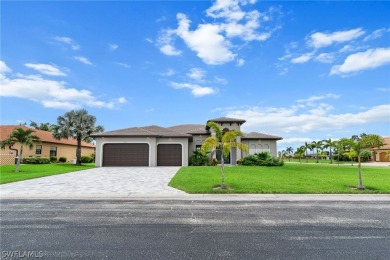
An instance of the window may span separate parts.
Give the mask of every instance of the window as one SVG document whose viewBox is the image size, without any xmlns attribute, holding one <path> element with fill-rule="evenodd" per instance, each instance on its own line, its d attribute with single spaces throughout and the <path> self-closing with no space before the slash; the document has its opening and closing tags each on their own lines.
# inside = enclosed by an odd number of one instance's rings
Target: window
<svg viewBox="0 0 390 260">
<path fill-rule="evenodd" d="M 50 157 L 56 157 L 57 155 L 57 147 L 55 147 L 51 146 L 50 149 Z"/>
<path fill-rule="evenodd" d="M 42 152 L 42 145 L 36 145 L 36 149 L 35 154 L 39 155 L 38 154 L 40 155 Z"/>
<path fill-rule="evenodd" d="M 262 146 L 263 145 L 259 144 L 257 146 L 257 153 L 259 153 L 263 152 Z"/>
<path fill-rule="evenodd" d="M 269 145 L 265 144 L 263 150 L 263 152 L 267 152 L 270 153 Z"/>
<path fill-rule="evenodd" d="M 200 151 L 202 146 L 203 145 L 196 145 L 196 151 Z"/>
</svg>

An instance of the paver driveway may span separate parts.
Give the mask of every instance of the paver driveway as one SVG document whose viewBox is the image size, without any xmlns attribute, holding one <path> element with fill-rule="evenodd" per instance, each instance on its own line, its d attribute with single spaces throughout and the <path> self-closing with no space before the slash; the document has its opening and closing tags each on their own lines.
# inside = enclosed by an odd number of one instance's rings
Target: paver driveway
<svg viewBox="0 0 390 260">
<path fill-rule="evenodd" d="M 169 182 L 180 167 L 103 167 L 46 177 L 23 181 L 0 185 L 1 197 L 24 196 L 32 195 L 34 197 L 38 195 L 50 197 L 77 196 L 96 195 L 101 197 L 110 196 L 131 196 L 132 194 L 143 195 L 186 194 L 183 192 L 167 186 Z"/>
</svg>

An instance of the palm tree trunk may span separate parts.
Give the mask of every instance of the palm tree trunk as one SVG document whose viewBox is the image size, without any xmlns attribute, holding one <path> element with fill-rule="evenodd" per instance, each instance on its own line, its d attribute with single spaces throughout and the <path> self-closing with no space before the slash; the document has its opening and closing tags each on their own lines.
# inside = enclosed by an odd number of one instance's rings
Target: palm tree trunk
<svg viewBox="0 0 390 260">
<path fill-rule="evenodd" d="M 224 173 L 224 155 L 222 150 L 221 155 L 221 175 L 222 173 L 221 179 L 222 177 L 221 185 L 221 189 L 225 189 Z"/>
<path fill-rule="evenodd" d="M 308 157 L 307 148 L 306 151 L 306 163 L 308 163 Z"/>
<path fill-rule="evenodd" d="M 223 155 L 223 150 L 221 153 L 221 170 L 222 176 L 221 189 L 226 189 L 225 184 L 225 159 Z"/>
<path fill-rule="evenodd" d="M 76 157 L 76 165 L 81 166 L 81 138 L 78 138 L 77 141 Z"/>
<path fill-rule="evenodd" d="M 20 163 L 22 159 L 23 147 L 23 145 L 21 145 L 20 151 L 20 155 L 18 157 L 16 164 L 15 172 L 19 172 L 20 170 Z"/>
<path fill-rule="evenodd" d="M 358 155 L 358 166 L 359 182 L 358 188 L 359 190 L 363 190 L 365 189 L 362 181 L 361 166 L 361 162 L 360 155 Z"/>
<path fill-rule="evenodd" d="M 332 147 L 330 146 L 329 152 L 330 160 L 331 160 L 330 164 L 334 163 L 333 162 L 332 155 Z"/>
</svg>

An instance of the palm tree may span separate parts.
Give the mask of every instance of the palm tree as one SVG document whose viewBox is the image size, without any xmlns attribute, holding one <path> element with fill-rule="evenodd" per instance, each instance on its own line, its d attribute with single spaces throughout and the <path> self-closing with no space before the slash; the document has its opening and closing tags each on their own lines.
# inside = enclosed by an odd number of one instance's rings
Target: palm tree
<svg viewBox="0 0 390 260">
<path fill-rule="evenodd" d="M 105 131 L 104 130 L 103 126 L 95 126 L 96 121 L 96 117 L 88 114 L 88 110 L 82 109 L 80 110 L 73 110 L 64 114 L 65 115 L 57 117 L 57 125 L 54 125 L 53 130 L 53 135 L 56 139 L 67 138 L 71 137 L 77 140 L 76 159 L 76 165 L 81 165 L 81 142 L 90 139 L 90 134 L 97 133 Z"/>
<path fill-rule="evenodd" d="M 289 159 L 289 163 L 290 161 L 290 157 L 291 159 L 290 154 L 293 154 L 294 149 L 291 147 L 287 147 L 286 152 L 288 153 Z"/>
<path fill-rule="evenodd" d="M 333 163 L 332 148 L 335 147 L 336 143 L 329 138 L 328 140 L 324 140 L 322 141 L 323 143 L 323 148 L 329 148 L 329 152 L 330 162 L 331 165 Z"/>
<path fill-rule="evenodd" d="M 225 183 L 224 170 L 224 157 L 228 156 L 230 152 L 231 148 L 237 148 L 242 150 L 248 153 L 248 147 L 244 144 L 240 142 L 237 142 L 237 137 L 244 136 L 241 132 L 237 130 L 233 130 L 227 131 L 223 133 L 220 127 L 217 123 L 211 121 L 206 124 L 214 131 L 215 135 L 207 138 L 203 143 L 201 148 L 201 152 L 205 155 L 211 150 L 214 149 L 215 154 L 217 150 L 221 151 L 221 159 L 220 157 L 221 163 L 221 189 L 226 189 Z"/>
<path fill-rule="evenodd" d="M 316 163 L 319 163 L 318 156 L 319 158 L 319 154 L 318 150 L 321 149 L 322 149 L 322 141 L 314 141 L 312 142 L 312 146 L 313 150 L 315 147 L 316 151 Z"/>
<path fill-rule="evenodd" d="M 378 135 L 370 134 L 361 134 L 360 137 L 356 138 L 351 138 L 352 142 L 351 143 L 352 150 L 356 152 L 358 159 L 358 166 L 359 182 L 358 189 L 363 190 L 365 189 L 362 181 L 361 168 L 361 156 L 363 151 L 374 147 L 378 147 L 378 148 L 384 145 L 384 141 L 382 137 Z"/>
<path fill-rule="evenodd" d="M 302 146 L 298 148 L 296 153 L 299 157 L 299 161 L 301 164 L 301 158 L 303 154 L 304 156 L 306 148 L 305 146 Z"/>
<path fill-rule="evenodd" d="M 5 149 L 5 146 L 10 146 L 8 147 L 12 150 L 16 150 L 11 147 L 17 143 L 21 143 L 20 150 L 20 155 L 16 154 L 17 159 L 16 164 L 15 172 L 19 172 L 20 167 L 20 163 L 22 159 L 24 145 L 29 146 L 30 150 L 34 147 L 34 142 L 39 142 L 40 140 L 41 139 L 37 136 L 31 134 L 36 131 L 29 129 L 17 128 L 13 130 L 13 131 L 8 137 L 8 138 L 0 142 L 1 149 Z"/>
<path fill-rule="evenodd" d="M 312 148 L 312 145 L 306 142 L 305 143 L 304 147 L 305 146 L 306 159 L 306 163 L 308 163 L 308 150 L 307 152 L 308 148 L 311 152 Z"/>
<path fill-rule="evenodd" d="M 53 129 L 53 125 L 49 123 L 41 123 L 39 124 L 33 121 L 30 121 L 30 126 L 34 128 L 34 129 L 46 131 L 52 131 Z"/>
</svg>

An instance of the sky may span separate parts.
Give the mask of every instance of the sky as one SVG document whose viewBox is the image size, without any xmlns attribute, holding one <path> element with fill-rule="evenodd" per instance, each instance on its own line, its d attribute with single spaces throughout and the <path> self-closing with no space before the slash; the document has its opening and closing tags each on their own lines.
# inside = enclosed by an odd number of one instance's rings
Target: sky
<svg viewBox="0 0 390 260">
<path fill-rule="evenodd" d="M 1 1 L 1 38 L 0 71 L 1 125 L 13 125 L 34 122 L 55 124 L 58 117 L 71 110 L 85 108 L 106 131 L 138 126 L 159 125 L 164 127 L 190 123 L 205 124 L 207 120 L 223 116 L 246 119 L 242 132 L 259 132 L 284 137 L 278 144 L 278 151 L 290 146 L 295 148 L 307 141 L 342 138 L 363 133 L 390 136 L 390 19 L 390 1 L 258 1 L 252 0 L 180 1 Z"/>
</svg>

